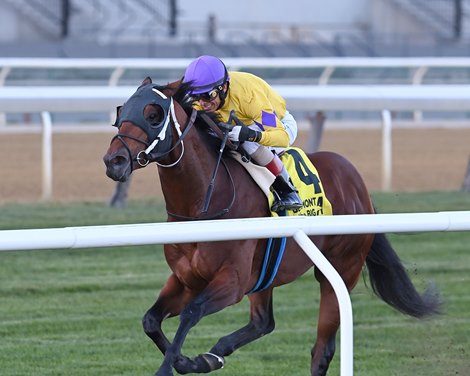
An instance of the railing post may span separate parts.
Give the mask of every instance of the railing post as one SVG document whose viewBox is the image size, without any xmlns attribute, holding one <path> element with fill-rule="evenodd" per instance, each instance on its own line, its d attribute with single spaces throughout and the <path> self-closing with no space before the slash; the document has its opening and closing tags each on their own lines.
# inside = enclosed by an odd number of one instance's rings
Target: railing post
<svg viewBox="0 0 470 376">
<path fill-rule="evenodd" d="M 391 191 L 392 179 L 392 123 L 391 114 L 389 110 L 383 110 L 382 113 L 382 190 L 387 192 Z"/>
<path fill-rule="evenodd" d="M 319 78 L 318 83 L 320 85 L 327 85 L 329 80 L 334 72 L 336 67 L 332 66 L 326 66 L 322 72 Z"/>
<path fill-rule="evenodd" d="M 429 68 L 430 67 L 424 66 L 420 66 L 420 67 L 416 69 L 413 75 L 412 80 L 412 84 L 415 85 L 421 85 L 424 77 L 427 72 L 428 72 Z M 422 111 L 414 111 L 413 114 L 413 121 L 418 122 L 422 121 L 423 117 L 422 115 Z"/>
<path fill-rule="evenodd" d="M 349 293 L 342 279 L 338 273 L 326 258 L 306 234 L 306 233 L 299 229 L 293 236 L 295 240 L 315 265 L 326 277 L 334 289 L 339 306 L 340 320 L 340 371 L 341 376 L 353 376 L 353 315 L 352 306 Z"/>
<path fill-rule="evenodd" d="M 52 197 L 52 123 L 50 113 L 46 111 L 41 112 L 42 126 L 42 200 L 50 200 Z"/>
<path fill-rule="evenodd" d="M 4 86 L 5 84 L 6 79 L 8 75 L 11 71 L 11 67 L 9 66 L 4 66 L 4 67 L 0 69 L 0 86 Z M 0 113 L 0 126 L 4 126 L 7 124 L 7 120 L 6 113 L 2 113 L 4 112 Z"/>
</svg>

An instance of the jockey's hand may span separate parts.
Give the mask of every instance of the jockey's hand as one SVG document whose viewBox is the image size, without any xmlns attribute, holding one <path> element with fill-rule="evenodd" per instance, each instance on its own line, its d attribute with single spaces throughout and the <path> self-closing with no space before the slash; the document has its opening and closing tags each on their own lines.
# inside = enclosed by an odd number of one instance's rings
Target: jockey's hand
<svg viewBox="0 0 470 376">
<path fill-rule="evenodd" d="M 228 137 L 232 142 L 239 142 L 241 143 L 247 141 L 255 142 L 259 142 L 261 139 L 262 133 L 254 130 L 246 126 L 238 126 L 238 125 L 233 127 L 231 131 L 229 132 Z"/>
</svg>

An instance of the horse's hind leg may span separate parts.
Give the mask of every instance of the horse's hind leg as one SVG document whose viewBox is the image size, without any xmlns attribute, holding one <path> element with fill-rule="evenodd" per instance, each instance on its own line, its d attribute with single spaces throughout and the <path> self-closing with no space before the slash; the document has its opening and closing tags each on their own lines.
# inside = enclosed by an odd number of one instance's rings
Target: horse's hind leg
<svg viewBox="0 0 470 376">
<path fill-rule="evenodd" d="M 319 316 L 316 341 L 312 351 L 312 355 L 311 372 L 312 376 L 321 376 L 326 375 L 329 365 L 334 355 L 336 347 L 336 335 L 340 322 L 338 302 L 334 291 L 329 282 L 322 276 L 320 283 L 321 294 Z"/>
<path fill-rule="evenodd" d="M 273 331 L 275 326 L 275 323 L 273 315 L 272 296 L 272 288 L 255 294 L 249 295 L 250 305 L 250 320 L 248 324 L 240 329 L 224 337 L 220 338 L 216 345 L 209 351 L 212 353 L 223 357 L 229 355 L 239 348 Z"/>
<path fill-rule="evenodd" d="M 336 345 L 335 338 L 340 322 L 339 306 L 335 291 L 325 276 L 316 268 L 315 271 L 315 277 L 319 281 L 321 294 L 318 326 L 317 331 L 317 338 L 314 346 L 312 350 L 311 372 L 312 376 L 322 376 L 326 375 L 329 365 L 334 356 Z M 342 256 L 341 263 L 341 267 L 338 262 L 334 262 L 334 258 L 330 258 L 330 261 L 341 276 L 348 290 L 351 291 L 356 284 L 361 274 L 362 269 L 367 251 L 370 247 L 371 240 L 370 236 L 356 238 L 346 246 L 337 246 L 336 250 L 341 250 L 338 254 Z M 335 254 L 334 249 L 330 253 Z"/>
</svg>

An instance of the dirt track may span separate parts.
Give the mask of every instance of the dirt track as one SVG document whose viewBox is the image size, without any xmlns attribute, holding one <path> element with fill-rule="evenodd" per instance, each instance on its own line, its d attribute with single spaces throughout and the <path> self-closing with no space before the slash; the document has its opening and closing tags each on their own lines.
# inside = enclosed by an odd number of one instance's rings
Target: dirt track
<svg viewBox="0 0 470 376">
<path fill-rule="evenodd" d="M 469 154 L 470 129 L 395 129 L 393 133 L 393 170 L 392 187 L 396 191 L 460 190 L 465 175 Z M 105 176 L 102 159 L 111 138 L 111 134 L 55 134 L 53 140 L 53 195 L 55 200 L 108 200 L 115 184 Z M 41 138 L 40 134 L 18 135 L 0 134 L 0 152 L 2 181 L 0 185 L 0 202 L 23 201 L 35 201 L 41 198 Z M 362 174 L 370 190 L 381 190 L 381 130 L 330 130 L 326 129 L 320 149 L 335 151 L 349 158 Z M 140 198 L 161 195 L 155 168 L 151 166 L 136 172 L 130 190 L 130 198 Z M 303 132 L 298 138 L 296 145 L 305 147 L 307 135 Z"/>
</svg>

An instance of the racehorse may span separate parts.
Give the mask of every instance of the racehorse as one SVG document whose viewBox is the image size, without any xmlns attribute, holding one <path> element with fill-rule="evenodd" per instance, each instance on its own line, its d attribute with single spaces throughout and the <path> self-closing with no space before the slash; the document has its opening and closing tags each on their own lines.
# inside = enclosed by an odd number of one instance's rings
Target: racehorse
<svg viewBox="0 0 470 376">
<path fill-rule="evenodd" d="M 250 293 L 259 276 L 267 239 L 243 240 L 164 245 L 164 254 L 172 273 L 163 287 L 155 303 L 143 316 L 143 329 L 165 356 L 156 376 L 173 375 L 173 368 L 179 373 L 206 373 L 223 367 L 226 357 L 239 348 L 273 331 L 275 326 L 273 315 L 273 291 L 275 287 L 292 282 L 313 266 L 311 261 L 292 238 L 287 240 L 284 256 L 273 282 L 262 291 Z M 207 118 L 195 111 L 187 100 L 188 85 L 177 82 L 162 86 L 153 84 L 150 78 L 146 78 L 136 91 L 118 111 L 116 122 L 118 129 L 104 157 L 107 176 L 117 181 L 126 181 L 133 171 L 153 162 L 157 163 L 169 221 L 263 217 L 270 216 L 267 199 L 258 186 L 238 161 L 226 155 L 222 156 L 220 170 L 214 175 L 214 167 L 218 166 L 220 141 L 208 125 Z M 372 289 L 385 302 L 405 314 L 420 318 L 437 313 L 439 309 L 439 297 L 430 289 L 422 295 L 417 292 L 397 255 L 383 233 L 358 235 L 316 236 L 311 238 L 341 276 L 350 292 L 359 280 L 365 262 L 368 268 Z M 374 207 L 362 178 L 354 166 L 342 156 L 331 152 L 319 152 L 307 155 L 319 173 L 325 193 L 332 205 L 334 215 L 375 213 Z M 250 319 L 247 325 L 223 337 L 206 353 L 190 358 L 181 353 L 182 346 L 188 333 L 203 317 L 240 302 L 247 293 L 250 304 Z M 338 303 L 333 288 L 321 272 L 315 268 L 314 275 L 320 286 L 321 293 L 316 341 L 312 349 L 311 375 L 325 375 L 335 352 L 335 338 L 340 323 Z M 180 324 L 171 343 L 162 331 L 162 322 L 165 318 L 180 315 Z M 207 206 L 207 189 L 212 186 L 212 199 Z"/>
</svg>

